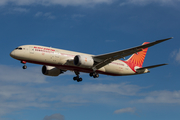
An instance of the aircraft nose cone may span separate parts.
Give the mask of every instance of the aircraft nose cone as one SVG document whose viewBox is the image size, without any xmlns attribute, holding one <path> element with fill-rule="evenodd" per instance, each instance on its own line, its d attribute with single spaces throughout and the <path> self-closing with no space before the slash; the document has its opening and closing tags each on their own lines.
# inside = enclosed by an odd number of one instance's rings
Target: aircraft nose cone
<svg viewBox="0 0 180 120">
<path fill-rule="evenodd" d="M 13 59 L 15 56 L 15 51 L 12 51 L 10 54 L 10 55 Z"/>
</svg>

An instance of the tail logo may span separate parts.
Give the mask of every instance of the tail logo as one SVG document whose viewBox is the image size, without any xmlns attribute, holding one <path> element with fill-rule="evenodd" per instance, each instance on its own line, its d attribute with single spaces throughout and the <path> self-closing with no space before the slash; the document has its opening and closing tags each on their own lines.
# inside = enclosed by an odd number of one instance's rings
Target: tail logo
<svg viewBox="0 0 180 120">
<path fill-rule="evenodd" d="M 135 66 L 142 67 L 144 61 L 147 51 L 148 48 L 144 49 L 140 52 L 133 54 L 127 61 L 127 62 L 135 65 Z"/>
<path fill-rule="evenodd" d="M 148 48 L 146 48 L 141 51 L 137 53 L 134 53 L 128 60 L 124 61 L 133 71 L 135 71 L 135 67 L 142 67 L 144 61 Z M 150 43 L 148 42 L 144 42 L 143 45 L 146 44 Z"/>
</svg>

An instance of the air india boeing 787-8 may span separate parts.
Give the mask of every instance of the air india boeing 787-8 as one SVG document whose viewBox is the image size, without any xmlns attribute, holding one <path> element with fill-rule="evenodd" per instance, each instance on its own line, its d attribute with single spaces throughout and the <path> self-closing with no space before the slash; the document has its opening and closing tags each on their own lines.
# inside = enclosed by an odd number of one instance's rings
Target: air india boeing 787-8
<svg viewBox="0 0 180 120">
<path fill-rule="evenodd" d="M 172 39 L 172 37 L 170 38 L 164 39 L 149 43 L 150 42 L 144 42 L 142 45 L 135 47 L 123 50 L 105 54 L 97 55 L 86 54 L 82 53 L 65 50 L 48 47 L 36 45 L 25 45 L 17 47 L 17 48 L 10 53 L 10 56 L 20 61 L 24 64 L 23 69 L 27 69 L 26 62 L 32 63 L 39 64 L 43 65 L 42 69 L 42 73 L 45 75 L 52 76 L 57 76 L 67 71 L 68 70 L 73 71 L 76 75 L 73 79 L 77 81 L 78 82 L 82 81 L 82 77 L 79 77 L 80 72 L 90 73 L 89 74 L 91 77 L 98 78 L 100 73 L 101 74 L 116 76 L 133 75 L 147 73 L 150 71 L 148 69 L 165 65 L 167 64 L 160 64 L 151 66 L 143 67 L 142 67 L 146 54 L 148 47 L 150 47 L 156 44 L 163 42 L 167 40 Z M 124 60 L 118 60 L 125 57 L 131 55 L 130 59 Z"/>
</svg>

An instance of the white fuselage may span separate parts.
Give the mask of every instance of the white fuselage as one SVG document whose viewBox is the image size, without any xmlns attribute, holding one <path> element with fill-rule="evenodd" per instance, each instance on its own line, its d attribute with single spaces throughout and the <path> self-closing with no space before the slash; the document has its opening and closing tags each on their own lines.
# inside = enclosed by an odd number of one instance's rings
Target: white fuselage
<svg viewBox="0 0 180 120">
<path fill-rule="evenodd" d="M 90 73 L 94 71 L 90 68 L 76 66 L 73 61 L 75 56 L 77 55 L 81 55 L 92 56 L 94 55 L 76 52 L 65 50 L 48 47 L 35 45 L 23 45 L 25 46 L 20 46 L 16 49 L 12 51 L 10 55 L 14 58 L 21 61 L 25 61 L 31 63 L 40 64 L 42 65 L 53 66 L 59 69 L 64 70 L 68 70 L 81 72 Z M 132 70 L 124 61 L 120 60 L 116 60 L 101 68 L 97 70 L 97 73 L 103 74 L 116 76 L 127 75 L 132 75 L 137 74 L 136 71 Z"/>
</svg>

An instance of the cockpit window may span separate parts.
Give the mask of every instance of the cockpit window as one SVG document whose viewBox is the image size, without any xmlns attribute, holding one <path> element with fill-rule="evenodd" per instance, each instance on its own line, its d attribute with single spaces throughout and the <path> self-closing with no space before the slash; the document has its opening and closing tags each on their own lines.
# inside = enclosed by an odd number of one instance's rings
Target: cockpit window
<svg viewBox="0 0 180 120">
<path fill-rule="evenodd" d="M 20 47 L 16 48 L 14 49 L 22 50 L 22 48 Z"/>
</svg>

